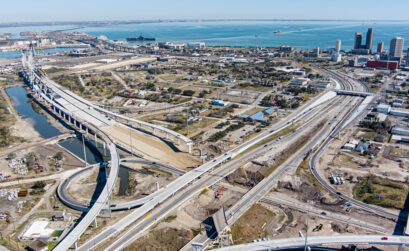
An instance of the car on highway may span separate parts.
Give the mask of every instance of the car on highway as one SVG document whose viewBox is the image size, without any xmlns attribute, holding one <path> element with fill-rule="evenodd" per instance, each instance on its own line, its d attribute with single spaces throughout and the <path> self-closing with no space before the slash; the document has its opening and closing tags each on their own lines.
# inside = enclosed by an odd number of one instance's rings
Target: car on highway
<svg viewBox="0 0 409 251">
<path fill-rule="evenodd" d="M 388 240 L 388 237 L 385 236 L 380 239 L 382 240 Z"/>
</svg>

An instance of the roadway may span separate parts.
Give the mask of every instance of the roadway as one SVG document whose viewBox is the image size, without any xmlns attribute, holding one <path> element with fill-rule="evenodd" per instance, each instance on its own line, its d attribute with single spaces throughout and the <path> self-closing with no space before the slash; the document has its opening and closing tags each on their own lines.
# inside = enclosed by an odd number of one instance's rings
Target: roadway
<svg viewBox="0 0 409 251">
<path fill-rule="evenodd" d="M 81 203 L 70 197 L 66 192 L 71 182 L 72 182 L 77 178 L 84 173 L 89 171 L 96 167 L 100 167 L 100 164 L 94 164 L 96 165 L 91 165 L 86 168 L 77 171 L 68 177 L 66 177 L 64 181 L 60 183 L 57 189 L 57 195 L 62 202 L 67 206 L 73 209 L 84 212 L 88 212 L 89 210 L 90 204 Z M 125 163 L 145 164 L 146 165 L 154 166 L 160 169 L 180 176 L 184 174 L 185 172 L 176 168 L 164 164 L 143 159 L 121 159 L 121 166 Z M 109 204 L 112 211 L 128 210 L 132 208 L 138 207 L 142 205 L 152 199 L 152 197 L 158 194 L 153 193 L 149 195 L 139 199 L 134 200 L 116 204 Z M 127 167 L 131 169 L 133 168 Z"/>
<path fill-rule="evenodd" d="M 367 101 L 374 96 L 366 98 L 361 104 L 359 109 L 361 112 L 361 114 L 356 115 L 356 113 L 350 115 L 354 117 L 352 121 L 349 119 L 345 120 L 337 126 L 337 128 L 327 137 L 323 143 L 311 157 L 309 160 L 309 168 L 312 173 L 315 177 L 327 190 L 343 199 L 353 202 L 353 204 L 360 207 L 372 212 L 394 218 L 398 217 L 398 214 L 382 208 L 380 207 L 369 205 L 360 201 L 356 200 L 351 197 L 341 193 L 329 184 L 328 183 L 326 177 L 321 177 L 317 170 L 317 165 L 319 158 L 330 143 L 341 131 L 350 126 L 353 121 L 359 118 L 364 115 L 367 108 L 371 103 Z M 343 76 L 331 74 L 336 78 L 343 80 Z"/>
<path fill-rule="evenodd" d="M 316 246 L 338 245 L 353 244 L 382 245 L 409 245 L 409 236 L 399 236 L 371 235 L 332 235 L 330 236 L 314 236 L 308 237 L 307 246 L 313 247 Z M 305 238 L 299 237 L 297 238 L 279 239 L 256 242 L 222 248 L 217 250 L 224 251 L 244 251 L 279 250 L 298 248 L 305 246 Z"/>
<path fill-rule="evenodd" d="M 93 116 L 89 114 L 87 115 L 82 112 L 77 112 L 74 114 L 70 113 L 70 109 L 65 107 L 51 99 L 47 96 L 48 89 L 40 88 L 49 83 L 54 86 L 56 86 L 45 78 L 45 80 L 39 77 L 34 71 L 32 59 L 33 55 L 31 50 L 30 55 L 22 54 L 22 62 L 26 75 L 27 80 L 31 85 L 32 90 L 38 95 L 34 98 L 54 106 L 54 110 L 49 106 L 50 110 L 55 112 L 56 107 L 61 112 L 68 114 L 74 119 L 81 120 L 81 124 L 92 130 L 97 135 L 106 143 L 109 151 L 110 152 L 111 164 L 104 188 L 93 205 L 85 216 L 81 220 L 58 244 L 53 250 L 67 250 L 73 245 L 75 246 L 77 241 L 91 223 L 91 222 L 95 220 L 97 216 L 108 201 L 115 184 L 119 168 L 119 156 L 115 146 L 111 139 L 101 131 L 99 129 L 100 124 L 105 122 L 97 117 L 99 115 Z M 60 94 L 66 94 L 59 89 L 56 89 Z M 93 124 L 97 121 L 97 124 Z"/>
<path fill-rule="evenodd" d="M 175 193 L 184 187 L 186 182 L 190 183 L 205 173 L 210 171 L 217 166 L 245 151 L 254 145 L 283 129 L 291 125 L 304 117 L 312 116 L 312 113 L 317 113 L 321 105 L 335 97 L 327 93 L 310 102 L 306 105 L 301 107 L 284 119 L 270 127 L 268 130 L 262 133 L 251 140 L 228 152 L 208 162 L 179 178 L 167 186 L 163 192 L 112 226 L 111 226 L 79 248 L 82 250 L 88 250 L 113 235 L 117 235 L 120 231 L 135 221 L 135 220 L 147 215 L 152 215 L 147 218 L 138 221 L 124 233 L 111 245 L 106 250 L 119 250 L 129 245 L 138 237 L 140 232 L 154 224 L 154 223 L 172 209 L 179 205 L 202 189 L 215 183 L 233 171 L 237 168 L 237 160 L 234 159 L 226 164 L 221 168 L 217 168 L 211 174 L 201 178 L 180 193 Z M 250 159 L 265 146 L 261 146 L 243 154 L 242 159 Z M 171 200 L 164 201 L 172 196 Z M 155 210 L 151 211 L 156 206 Z"/>
</svg>

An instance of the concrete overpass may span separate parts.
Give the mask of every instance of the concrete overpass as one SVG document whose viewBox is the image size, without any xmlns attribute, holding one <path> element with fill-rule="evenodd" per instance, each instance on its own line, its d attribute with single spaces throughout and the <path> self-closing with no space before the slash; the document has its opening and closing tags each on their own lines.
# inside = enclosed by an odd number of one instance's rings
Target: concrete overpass
<svg viewBox="0 0 409 251">
<path fill-rule="evenodd" d="M 393 245 L 402 246 L 409 245 L 409 236 L 394 236 L 372 235 L 332 235 L 330 236 L 314 236 L 308 237 L 307 246 L 324 246 L 337 245 L 356 244 L 377 245 Z M 219 249 L 217 250 L 224 251 L 251 251 L 274 250 L 284 250 L 296 248 L 300 248 L 305 246 L 305 238 L 300 237 L 296 238 L 281 239 L 262 241 L 227 247 Z"/>
<path fill-rule="evenodd" d="M 338 95 L 343 95 L 356 96 L 363 97 L 372 96 L 375 94 L 368 92 L 355 91 L 349 90 L 335 90 Z"/>
<path fill-rule="evenodd" d="M 118 175 L 119 165 L 119 156 L 114 143 L 111 138 L 98 128 L 102 125 L 107 124 L 107 121 L 97 116 L 91 116 L 80 111 L 74 113 L 70 111 L 50 98 L 48 94 L 48 89 L 39 76 L 35 73 L 33 65 L 33 57 L 31 52 L 30 54 L 22 53 L 22 62 L 24 71 L 23 74 L 28 84 L 34 93 L 34 98 L 40 103 L 49 109 L 49 111 L 59 116 L 74 127 L 87 134 L 94 134 L 95 140 L 98 138 L 102 140 L 109 151 L 111 160 L 111 164 L 107 176 L 106 182 L 102 191 L 86 215 L 81 220 L 67 235 L 56 247 L 54 250 L 67 250 L 72 246 L 76 247 L 76 242 L 92 222 L 96 223 L 96 218 L 109 201 L 110 195 L 114 187 L 116 179 Z"/>
</svg>

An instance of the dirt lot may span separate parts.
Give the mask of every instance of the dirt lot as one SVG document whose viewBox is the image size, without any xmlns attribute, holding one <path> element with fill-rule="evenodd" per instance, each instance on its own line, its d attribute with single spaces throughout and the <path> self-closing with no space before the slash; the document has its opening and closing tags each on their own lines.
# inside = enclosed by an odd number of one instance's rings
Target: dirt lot
<svg viewBox="0 0 409 251">
<path fill-rule="evenodd" d="M 143 133 L 135 130 L 133 130 L 132 135 L 132 139 L 133 151 L 142 154 L 146 158 L 152 160 L 156 160 L 168 164 L 180 169 L 188 170 L 187 168 L 195 165 L 196 164 L 200 163 L 198 159 L 187 153 L 183 152 L 176 152 L 164 142 L 157 138 Z M 129 129 L 124 126 L 118 125 L 114 125 L 116 126 L 106 127 L 101 130 L 113 137 L 116 142 L 119 142 L 127 148 L 130 149 Z"/>
</svg>

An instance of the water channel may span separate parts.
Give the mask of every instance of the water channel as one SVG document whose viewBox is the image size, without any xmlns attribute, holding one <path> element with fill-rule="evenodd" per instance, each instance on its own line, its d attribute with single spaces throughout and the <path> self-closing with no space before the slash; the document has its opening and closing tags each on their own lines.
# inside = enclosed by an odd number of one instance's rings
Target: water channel
<svg viewBox="0 0 409 251">
<path fill-rule="evenodd" d="M 22 119 L 28 119 L 36 131 L 44 138 L 49 138 L 63 134 L 56 127 L 49 123 L 46 116 L 35 111 L 30 103 L 26 89 L 20 86 L 7 88 L 6 91 L 17 111 L 22 117 Z M 85 152 L 87 163 L 92 164 L 100 163 L 104 161 L 109 161 L 109 152 L 105 151 L 101 143 L 96 143 L 91 139 L 85 139 Z M 68 139 L 60 141 L 58 144 L 74 155 L 83 160 L 84 160 L 84 150 L 82 140 L 80 137 L 73 137 Z M 128 187 L 128 180 L 130 169 L 122 167 L 120 167 L 118 176 L 120 179 L 120 184 L 119 195 L 125 195 Z"/>
</svg>

